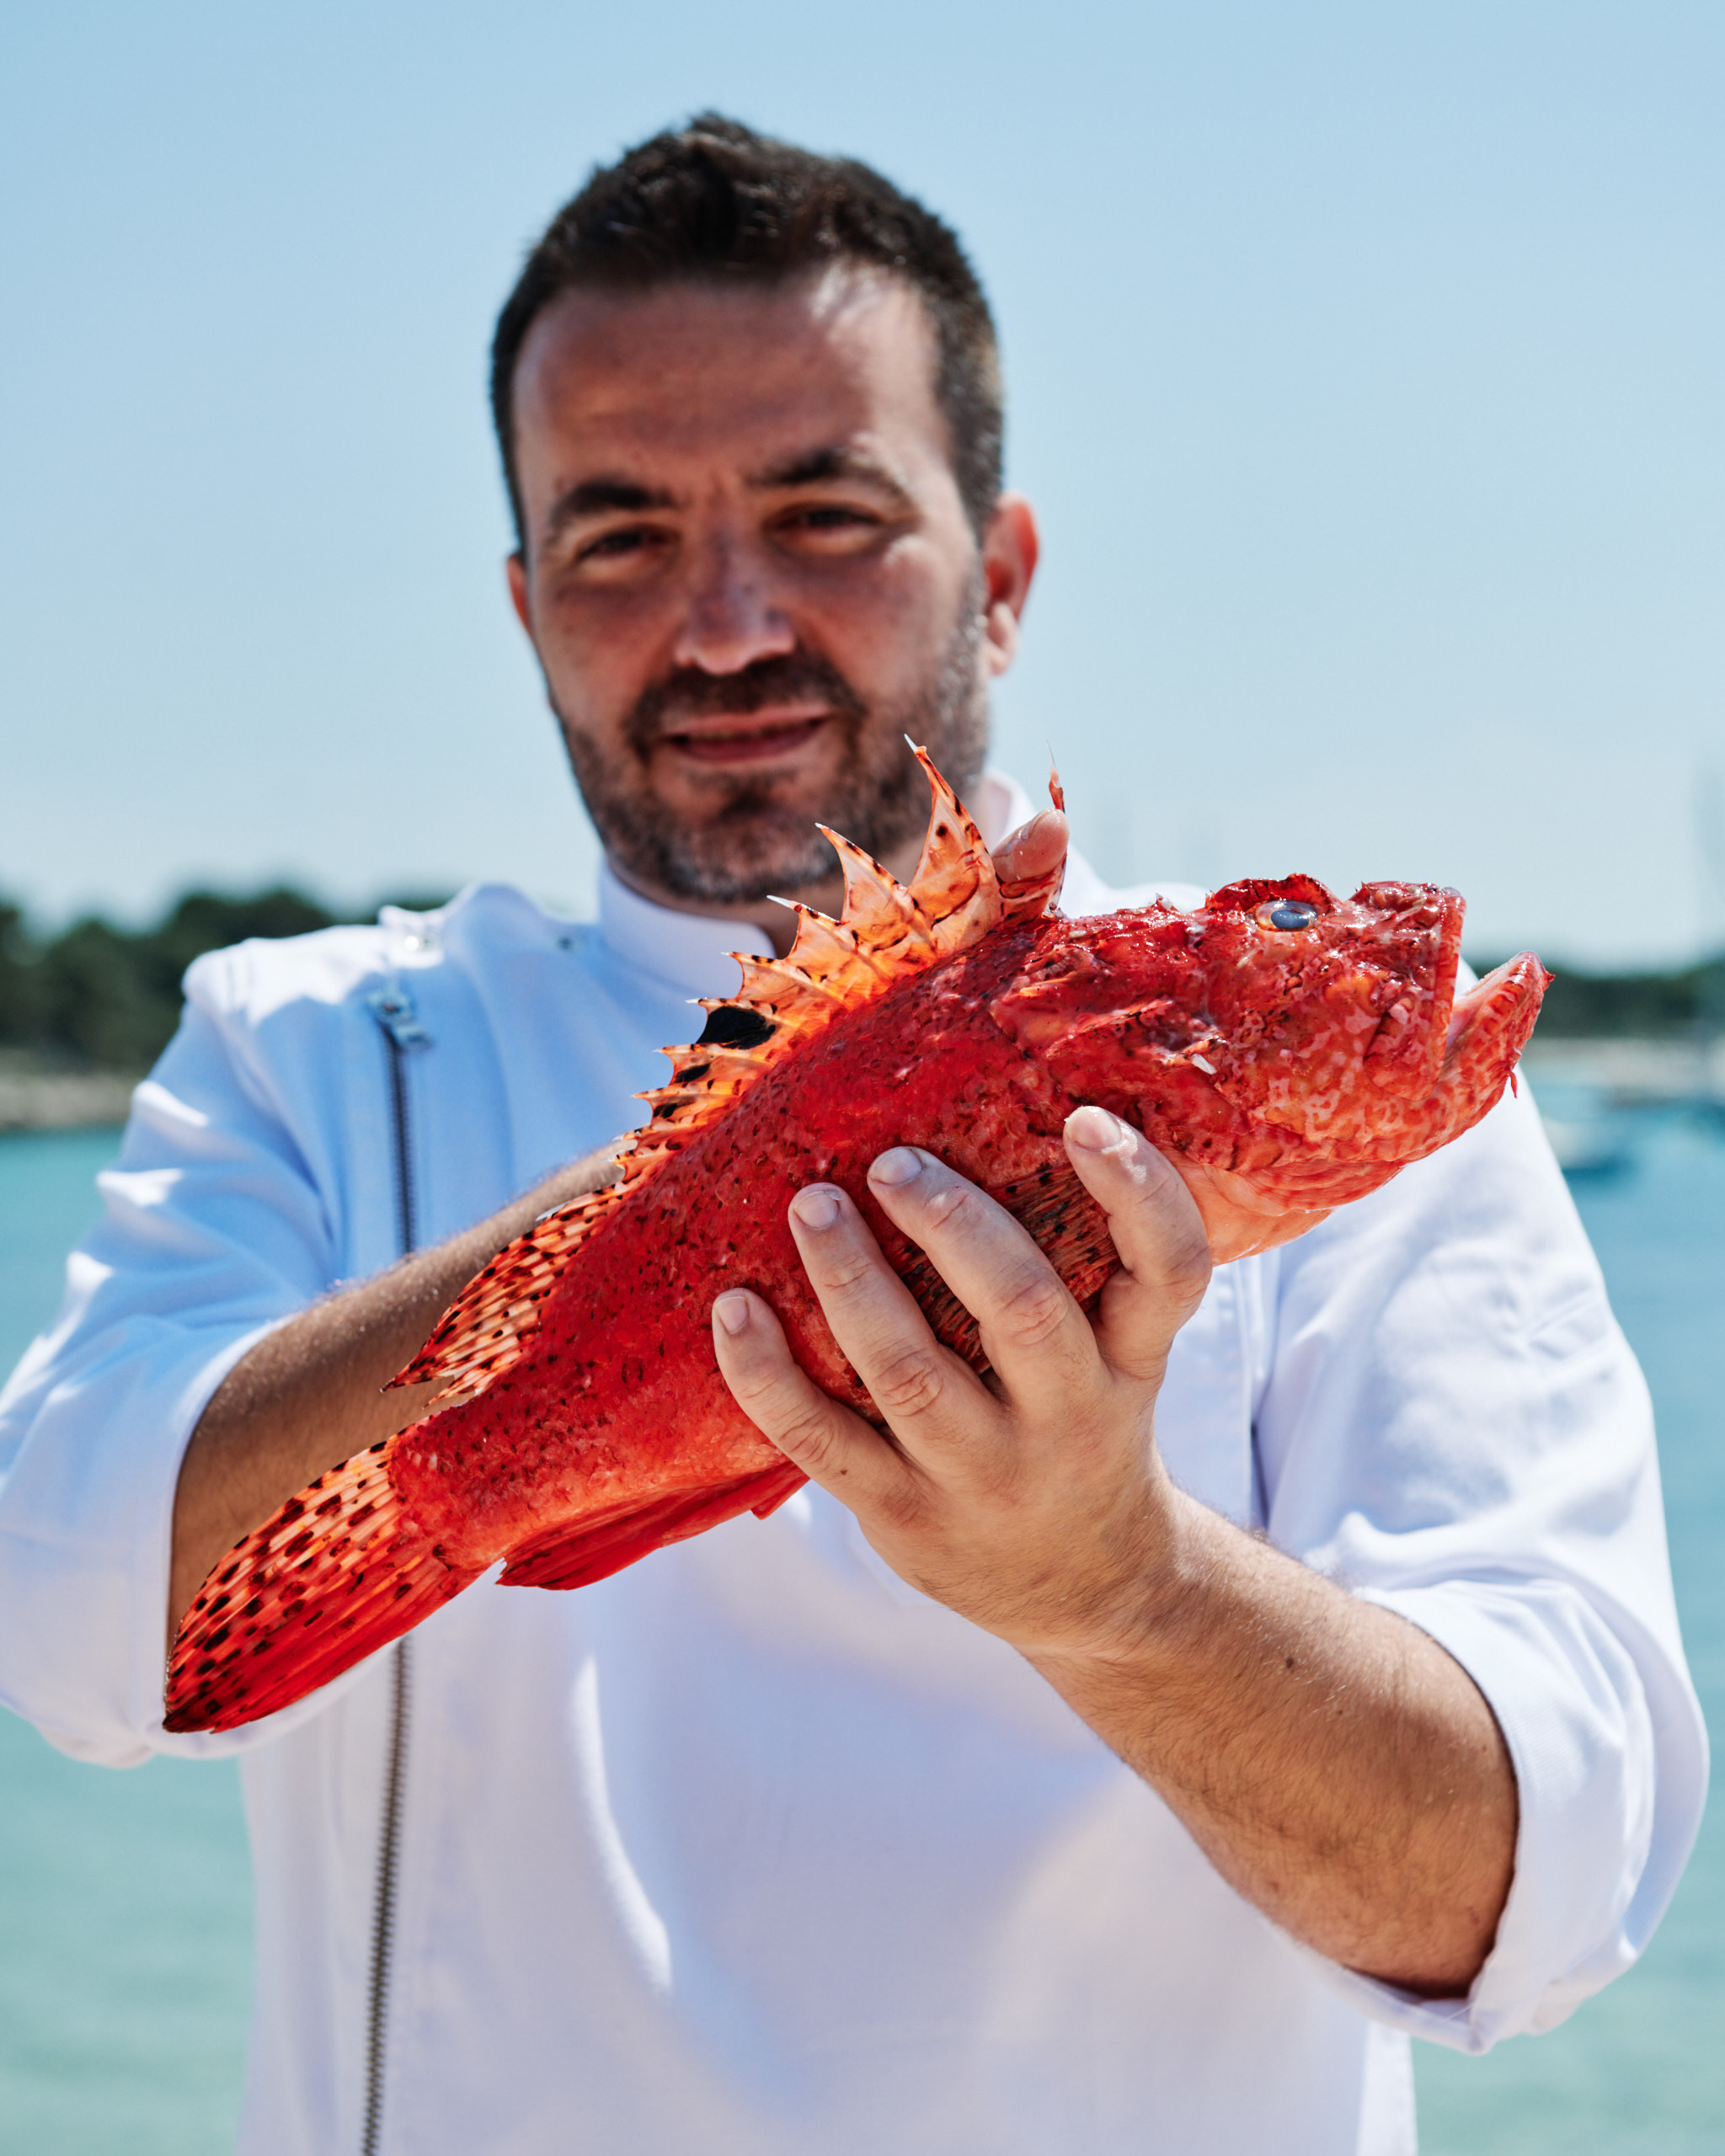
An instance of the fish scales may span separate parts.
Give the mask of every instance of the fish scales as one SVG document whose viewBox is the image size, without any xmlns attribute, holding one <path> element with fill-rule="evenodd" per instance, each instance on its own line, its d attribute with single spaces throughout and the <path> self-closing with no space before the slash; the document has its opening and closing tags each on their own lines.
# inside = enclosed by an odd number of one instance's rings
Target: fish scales
<svg viewBox="0 0 1725 2156">
<path fill-rule="evenodd" d="M 788 960 L 744 960 L 744 990 L 673 1062 L 616 1186 L 548 1216 L 470 1283 L 399 1382 L 439 1378 L 431 1413 L 294 1497 L 216 1568 L 182 1623 L 168 1678 L 169 1728 L 229 1727 L 289 1703 L 407 1630 L 504 1558 L 505 1584 L 574 1588 L 748 1510 L 766 1515 L 804 1480 L 737 1408 L 717 1370 L 708 1322 L 715 1294 L 745 1285 L 772 1304 L 799 1364 L 825 1389 L 879 1422 L 873 1403 L 833 1339 L 799 1262 L 785 1215 L 796 1190 L 820 1180 L 848 1190 L 944 1344 L 985 1368 L 976 1322 L 873 1201 L 866 1171 L 888 1145 L 917 1144 L 991 1193 L 1031 1232 L 1081 1302 L 1089 1305 L 1116 1263 L 1104 1217 L 1066 1161 L 1062 1126 L 1075 1106 L 1093 1102 L 1132 1121 L 1181 1168 L 1222 1257 L 1285 1238 L 1471 1126 L 1498 1097 L 1533 1022 L 1546 975 L 1527 953 L 1457 999 L 1461 900 L 1421 883 L 1371 883 L 1343 902 L 1308 877 L 1236 883 L 1189 915 L 1162 905 L 1076 921 L 1047 914 L 1059 876 L 1001 885 L 975 828 L 924 755 L 935 804 L 921 865 L 908 889 L 839 839 L 847 904 L 838 923 L 804 910 Z"/>
<path fill-rule="evenodd" d="M 821 1386 L 873 1417 L 873 1403 L 832 1337 L 796 1254 L 785 1214 L 796 1190 L 819 1180 L 845 1187 L 889 1244 L 900 1241 L 867 1188 L 868 1166 L 890 1143 L 919 1144 L 984 1182 L 1007 1183 L 1065 1158 L 1060 1128 L 1076 1102 L 992 1018 L 987 1002 L 1021 970 L 1034 935 L 1023 930 L 943 965 L 940 978 L 923 975 L 836 1022 L 799 1059 L 771 1072 L 721 1125 L 660 1171 L 637 1207 L 612 1213 L 543 1305 L 538 1350 L 480 1396 L 425 1425 L 425 1441 L 399 1455 L 395 1485 L 450 1564 L 475 1569 L 562 1519 L 782 1467 L 783 1459 L 735 1405 L 716 1369 L 707 1315 L 714 1294 L 731 1285 L 755 1289 L 775 1307 L 798 1362 Z M 566 1374 L 571 1364 L 605 1376 L 571 1396 Z"/>
</svg>

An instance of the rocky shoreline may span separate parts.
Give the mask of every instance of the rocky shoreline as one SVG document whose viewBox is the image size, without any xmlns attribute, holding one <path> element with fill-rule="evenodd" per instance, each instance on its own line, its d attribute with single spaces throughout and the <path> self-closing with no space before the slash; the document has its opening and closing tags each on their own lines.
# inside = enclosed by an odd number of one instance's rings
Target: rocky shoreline
<svg viewBox="0 0 1725 2156">
<path fill-rule="evenodd" d="M 1618 1036 L 1588 1038 L 1556 1035 L 1542 1040 L 1536 1033 L 1525 1054 L 1522 1065 L 1536 1091 L 1541 1085 L 1578 1086 L 1594 1089 L 1616 1106 L 1627 1107 L 1685 1103 L 1716 1108 L 1725 1106 L 1725 1039 Z"/>
<path fill-rule="evenodd" d="M 56 1068 L 13 1057 L 0 1058 L 0 1133 L 70 1129 L 123 1123 L 129 1112 L 131 1095 L 141 1074 L 98 1070 Z"/>
</svg>

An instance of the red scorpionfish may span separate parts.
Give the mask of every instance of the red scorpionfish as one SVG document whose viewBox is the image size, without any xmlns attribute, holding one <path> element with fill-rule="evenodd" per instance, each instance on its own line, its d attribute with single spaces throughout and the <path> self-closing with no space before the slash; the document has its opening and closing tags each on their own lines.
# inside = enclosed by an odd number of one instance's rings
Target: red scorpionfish
<svg viewBox="0 0 1725 2156">
<path fill-rule="evenodd" d="M 1308 877 L 1233 883 L 1192 914 L 1161 904 L 1076 921 L 1049 912 L 1062 873 L 1001 883 L 978 830 L 922 752 L 935 802 L 921 866 L 908 889 L 834 834 L 846 883 L 840 921 L 804 908 L 786 959 L 745 958 L 739 995 L 713 1006 L 700 1042 L 669 1051 L 674 1071 L 611 1186 L 550 1214 L 473 1279 L 397 1384 L 441 1380 L 428 1417 L 319 1478 L 217 1565 L 183 1621 L 168 1675 L 168 1729 L 229 1728 L 289 1705 L 406 1631 L 499 1561 L 505 1584 L 573 1589 L 750 1509 L 764 1518 L 805 1479 L 736 1406 L 716 1369 L 709 1309 L 722 1287 L 750 1285 L 773 1305 L 801 1364 L 830 1392 L 879 1420 L 821 1317 L 788 1231 L 787 1203 L 809 1181 L 836 1181 L 853 1196 L 943 1342 L 982 1368 L 975 1324 L 870 1198 L 866 1168 L 890 1144 L 921 1145 L 983 1187 L 1023 1224 L 1081 1301 L 1094 1297 L 1116 1262 L 1103 1216 L 1069 1167 L 1060 1134 L 1076 1106 L 1097 1102 L 1135 1123 L 1182 1171 L 1223 1260 L 1287 1239 L 1473 1126 L 1498 1099 L 1533 1024 L 1547 976 L 1525 953 L 1455 997 L 1463 900 L 1428 883 L 1371 883 L 1343 903 Z"/>
</svg>

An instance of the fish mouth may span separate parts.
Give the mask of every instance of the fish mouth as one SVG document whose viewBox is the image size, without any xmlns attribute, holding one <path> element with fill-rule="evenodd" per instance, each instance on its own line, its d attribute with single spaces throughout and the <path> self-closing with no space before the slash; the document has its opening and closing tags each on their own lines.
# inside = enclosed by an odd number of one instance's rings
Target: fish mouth
<svg viewBox="0 0 1725 2156">
<path fill-rule="evenodd" d="M 1535 953 L 1525 951 L 1503 963 L 1455 1000 L 1450 1017 L 1437 1090 L 1446 1124 L 1459 1131 L 1486 1109 L 1501 1091 L 1534 1028 L 1546 985 L 1552 978 Z"/>
<path fill-rule="evenodd" d="M 1443 1064 L 1445 1073 L 1478 1053 L 1488 1040 L 1501 1049 L 1514 1039 L 1516 1054 L 1530 1033 L 1546 985 L 1552 978 L 1535 953 L 1525 951 L 1504 962 L 1455 1000 L 1446 1033 Z"/>
<path fill-rule="evenodd" d="M 1425 887 L 1422 904 L 1436 907 L 1439 917 L 1423 1025 L 1397 1043 L 1386 1023 L 1366 1054 L 1376 1081 L 1393 1095 L 1405 1085 L 1402 1110 L 1392 1117 L 1383 1158 L 1417 1159 L 1471 1127 L 1498 1099 L 1532 1031 L 1549 976 L 1534 953 L 1521 953 L 1477 983 L 1457 992 L 1465 902 L 1454 889 Z M 1365 887 L 1356 898 L 1383 904 L 1388 887 Z"/>
<path fill-rule="evenodd" d="M 1456 994 L 1465 902 L 1459 893 L 1445 886 L 1440 894 L 1444 916 L 1434 989 L 1439 1011 L 1448 1005 L 1449 1016 L 1439 1040 L 1434 1037 L 1435 1064 L 1433 1099 L 1441 1121 L 1452 1133 L 1466 1127 L 1497 1099 L 1530 1035 L 1550 975 L 1535 953 L 1526 951 L 1503 963 L 1472 986 Z"/>
</svg>

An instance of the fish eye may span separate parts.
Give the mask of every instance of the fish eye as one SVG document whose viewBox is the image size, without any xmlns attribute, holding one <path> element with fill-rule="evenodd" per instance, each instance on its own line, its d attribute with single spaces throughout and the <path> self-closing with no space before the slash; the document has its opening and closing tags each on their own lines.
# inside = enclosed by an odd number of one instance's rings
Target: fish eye
<svg viewBox="0 0 1725 2156">
<path fill-rule="evenodd" d="M 1268 926 L 1277 930 L 1290 931 L 1308 929 L 1317 918 L 1316 910 L 1313 906 L 1298 900 L 1284 899 L 1268 907 L 1263 917 Z"/>
</svg>

